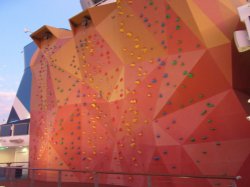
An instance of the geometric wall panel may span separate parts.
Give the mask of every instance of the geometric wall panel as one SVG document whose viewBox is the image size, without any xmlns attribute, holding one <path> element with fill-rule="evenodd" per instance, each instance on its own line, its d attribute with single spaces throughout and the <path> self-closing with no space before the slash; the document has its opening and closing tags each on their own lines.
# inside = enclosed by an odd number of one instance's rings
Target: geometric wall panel
<svg viewBox="0 0 250 187">
<path fill-rule="evenodd" d="M 129 1 L 121 0 L 111 4 L 90 8 L 70 19 L 72 31 L 45 26 L 31 35 L 39 49 L 31 60 L 32 81 L 30 147 L 30 161 L 31 167 L 127 172 L 145 172 L 199 175 L 241 175 L 243 178 L 239 186 L 250 185 L 247 181 L 249 171 L 249 158 L 250 124 L 245 118 L 250 111 L 246 104 L 249 93 L 249 67 L 247 58 L 239 56 L 232 42 L 232 34 L 239 22 L 236 10 L 241 1 L 188 1 L 179 0 L 171 1 L 147 0 Z M 147 180 L 142 177 L 118 176 L 100 177 L 100 183 L 110 184 L 114 183 L 126 186 L 145 186 Z M 94 182 L 91 173 L 82 175 L 72 173 L 62 176 L 63 181 Z M 199 183 L 187 181 L 186 186 L 228 186 L 222 181 L 203 181 Z M 162 180 L 153 179 L 155 186 L 183 186 L 181 181 L 172 179 L 167 183 Z M 48 181 L 58 179 L 45 172 L 40 172 L 38 177 Z"/>
</svg>

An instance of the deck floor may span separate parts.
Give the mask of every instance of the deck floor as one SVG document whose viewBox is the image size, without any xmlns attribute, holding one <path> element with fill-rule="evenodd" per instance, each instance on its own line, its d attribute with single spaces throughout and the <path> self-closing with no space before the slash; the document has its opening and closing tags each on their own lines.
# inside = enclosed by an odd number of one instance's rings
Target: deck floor
<svg viewBox="0 0 250 187">
<path fill-rule="evenodd" d="M 29 187 L 30 185 L 30 181 L 26 179 L 22 179 L 24 180 L 18 180 L 9 182 L 5 181 L 0 181 L 0 187 Z M 94 184 L 81 183 L 67 182 L 66 183 L 62 183 L 62 187 L 94 187 Z M 34 183 L 33 187 L 57 187 L 57 183 L 55 182 L 50 182 L 38 181 L 34 181 Z M 99 184 L 99 187 L 120 187 L 122 186 L 112 185 Z"/>
</svg>

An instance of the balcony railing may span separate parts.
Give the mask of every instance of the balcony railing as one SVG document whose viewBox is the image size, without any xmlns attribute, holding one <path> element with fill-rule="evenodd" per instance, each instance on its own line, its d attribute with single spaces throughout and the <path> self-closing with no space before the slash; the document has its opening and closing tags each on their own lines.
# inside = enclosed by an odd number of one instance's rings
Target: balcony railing
<svg viewBox="0 0 250 187">
<path fill-rule="evenodd" d="M 116 186 L 114 185 L 101 185 L 99 179 L 102 177 L 112 176 L 132 177 L 136 178 L 137 177 L 143 178 L 146 182 L 145 187 L 153 187 L 157 186 L 155 183 L 156 180 L 159 184 L 159 178 L 162 182 L 161 186 L 165 186 L 171 183 L 178 186 L 178 184 L 182 186 L 190 186 L 191 183 L 194 186 L 204 186 L 205 182 L 209 181 L 209 183 L 214 183 L 214 186 L 218 186 L 223 187 L 237 187 L 237 181 L 242 178 L 239 176 L 226 176 L 204 175 L 190 175 L 159 173 L 137 173 L 115 172 L 102 171 L 76 170 L 51 169 L 43 168 L 36 168 L 22 167 L 22 170 L 28 171 L 29 175 L 27 175 L 27 179 L 25 181 L 25 185 L 31 187 L 39 186 L 46 187 L 46 182 L 39 181 L 37 178 L 42 178 L 37 175 L 40 172 L 47 172 L 51 176 L 53 176 L 56 181 L 52 183 L 50 181 L 50 186 L 61 187 L 68 186 L 69 182 L 65 182 L 63 179 L 63 174 L 67 173 L 67 174 L 71 173 L 86 174 L 91 174 L 93 177 L 92 183 L 86 183 L 80 182 L 82 183 L 69 184 L 75 186 L 91 186 L 95 187 L 110 186 Z M 13 170 L 20 169 L 20 167 L 4 167 L 5 171 L 7 174 L 5 179 L 6 183 L 0 181 L 0 184 L 4 184 L 8 187 L 8 184 L 12 184 L 18 185 L 18 180 L 15 179 Z"/>
<path fill-rule="evenodd" d="M 11 124 L 1 125 L 0 128 L 0 137 L 8 137 L 13 136 L 28 135 L 29 133 L 29 123 L 20 123 L 16 124 Z"/>
</svg>

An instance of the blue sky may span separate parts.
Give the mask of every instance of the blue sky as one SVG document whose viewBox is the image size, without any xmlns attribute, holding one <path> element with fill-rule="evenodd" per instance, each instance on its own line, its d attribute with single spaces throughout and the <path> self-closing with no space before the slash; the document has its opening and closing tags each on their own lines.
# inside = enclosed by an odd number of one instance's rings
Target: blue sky
<svg viewBox="0 0 250 187">
<path fill-rule="evenodd" d="M 0 0 L 0 20 L 1 24 L 0 31 L 0 123 L 8 117 L 8 113 L 14 100 L 14 97 L 23 73 L 24 63 L 24 59 L 22 51 L 24 46 L 31 42 L 29 35 L 30 34 L 24 33 L 24 28 L 29 28 L 32 32 L 44 25 L 48 25 L 61 28 L 70 28 L 68 21 L 68 19 L 81 12 L 80 0 L 38 0 L 40 1 L 32 0 Z"/>
</svg>

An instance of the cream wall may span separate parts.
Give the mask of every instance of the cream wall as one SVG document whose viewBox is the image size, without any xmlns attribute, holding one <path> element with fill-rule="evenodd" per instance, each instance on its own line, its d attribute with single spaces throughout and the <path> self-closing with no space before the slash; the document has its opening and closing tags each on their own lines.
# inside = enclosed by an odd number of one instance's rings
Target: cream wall
<svg viewBox="0 0 250 187">
<path fill-rule="evenodd" d="M 15 151 L 14 163 L 15 162 L 28 162 L 29 152 L 28 148 L 17 148 Z"/>
<path fill-rule="evenodd" d="M 15 156 L 15 149 L 13 148 L 7 148 L 9 149 L 0 150 L 0 163 L 13 162 L 14 162 Z"/>
<path fill-rule="evenodd" d="M 6 148 L 8 149 L 0 150 L 0 163 L 13 162 L 28 162 L 29 152 L 27 148 Z"/>
</svg>

